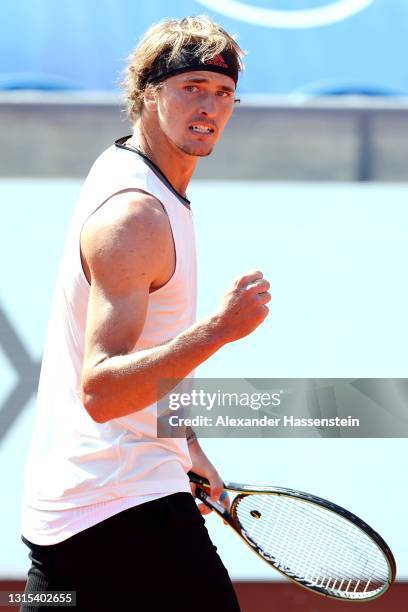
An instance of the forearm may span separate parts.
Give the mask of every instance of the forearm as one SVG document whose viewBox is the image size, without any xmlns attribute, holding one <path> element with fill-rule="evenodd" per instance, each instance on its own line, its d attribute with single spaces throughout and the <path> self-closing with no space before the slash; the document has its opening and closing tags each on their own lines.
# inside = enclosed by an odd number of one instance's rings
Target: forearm
<svg viewBox="0 0 408 612">
<path fill-rule="evenodd" d="M 192 426 L 186 426 L 185 431 L 185 432 L 187 443 L 189 446 L 197 441 L 197 437 L 194 431 L 191 427 Z"/>
<path fill-rule="evenodd" d="M 138 411 L 158 400 L 158 381 L 165 379 L 183 379 L 193 370 L 217 351 L 226 342 L 217 329 L 217 317 L 210 317 L 197 323 L 165 344 L 133 353 L 105 358 L 94 366 L 83 369 L 82 400 L 89 413 L 96 422 L 105 422 Z"/>
</svg>

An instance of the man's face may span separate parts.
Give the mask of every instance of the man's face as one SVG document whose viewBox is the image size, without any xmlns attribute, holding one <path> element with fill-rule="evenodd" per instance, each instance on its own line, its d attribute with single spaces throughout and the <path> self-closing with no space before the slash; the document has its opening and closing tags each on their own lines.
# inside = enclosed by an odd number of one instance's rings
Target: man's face
<svg viewBox="0 0 408 612">
<path fill-rule="evenodd" d="M 207 71 L 192 71 L 171 77 L 165 80 L 158 94 L 157 101 L 157 115 L 160 128 L 171 143 L 180 150 L 191 156 L 206 156 L 210 154 L 232 114 L 234 103 L 235 83 L 231 78 L 225 75 Z"/>
</svg>

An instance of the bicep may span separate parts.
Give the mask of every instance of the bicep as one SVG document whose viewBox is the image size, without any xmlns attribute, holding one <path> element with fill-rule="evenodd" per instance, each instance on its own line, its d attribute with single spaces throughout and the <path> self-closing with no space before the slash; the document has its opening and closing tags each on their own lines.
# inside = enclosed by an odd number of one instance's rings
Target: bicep
<svg viewBox="0 0 408 612">
<path fill-rule="evenodd" d="M 81 234 L 81 249 L 89 271 L 91 288 L 89 296 L 85 339 L 84 370 L 89 371 L 103 361 L 116 355 L 126 354 L 132 351 L 143 329 L 146 317 L 150 288 L 161 265 L 156 246 L 162 238 L 162 222 L 150 199 L 140 198 L 132 203 L 118 200 L 109 207 L 104 207 L 86 223 Z"/>
<path fill-rule="evenodd" d="M 84 365 L 86 369 L 94 367 L 106 359 L 114 356 L 131 352 L 135 345 L 143 329 L 146 317 L 149 293 L 148 285 L 133 286 L 125 292 L 111 294 L 106 288 L 99 283 L 95 282 L 91 286 L 88 308 L 85 343 Z"/>
</svg>

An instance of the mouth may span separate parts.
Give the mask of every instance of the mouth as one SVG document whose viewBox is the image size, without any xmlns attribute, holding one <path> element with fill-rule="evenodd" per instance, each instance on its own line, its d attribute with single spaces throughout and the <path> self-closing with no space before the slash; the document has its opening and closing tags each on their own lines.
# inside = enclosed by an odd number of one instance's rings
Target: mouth
<svg viewBox="0 0 408 612">
<path fill-rule="evenodd" d="M 189 126 L 189 130 L 198 135 L 203 136 L 208 136 L 213 135 L 215 131 L 213 127 L 207 124 L 199 123 L 194 123 Z"/>
</svg>

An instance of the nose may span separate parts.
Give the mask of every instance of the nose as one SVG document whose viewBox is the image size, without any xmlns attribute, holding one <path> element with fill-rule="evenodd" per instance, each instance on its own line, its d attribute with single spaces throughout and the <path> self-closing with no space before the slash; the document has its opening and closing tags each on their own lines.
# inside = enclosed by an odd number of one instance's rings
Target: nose
<svg viewBox="0 0 408 612">
<path fill-rule="evenodd" d="M 200 98 L 199 109 L 199 113 L 204 116 L 211 117 L 215 116 L 216 112 L 216 106 L 215 99 L 214 95 L 210 94 L 205 94 Z"/>
</svg>

